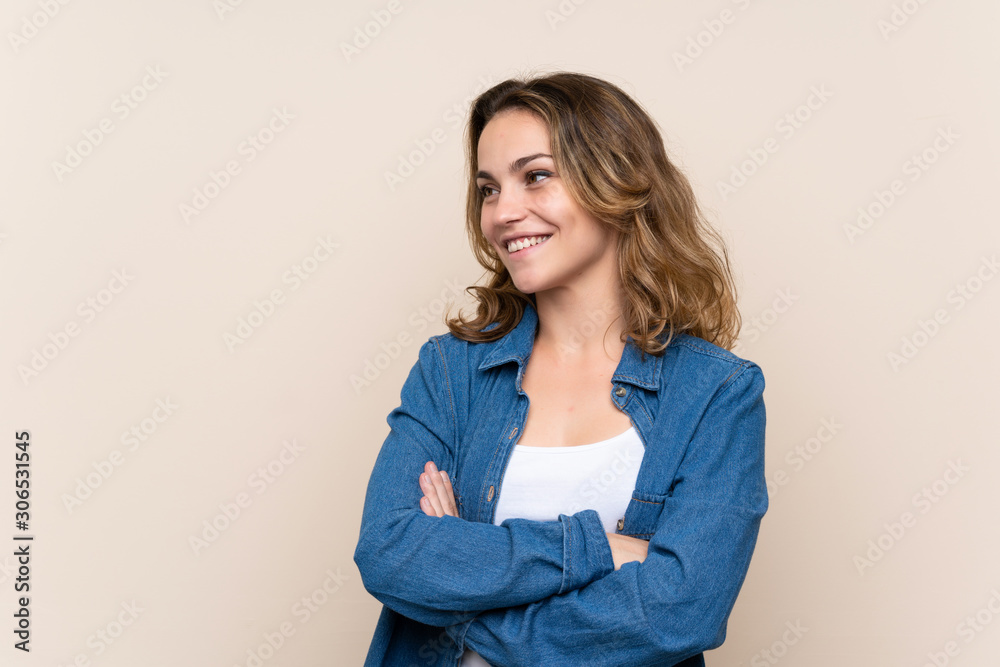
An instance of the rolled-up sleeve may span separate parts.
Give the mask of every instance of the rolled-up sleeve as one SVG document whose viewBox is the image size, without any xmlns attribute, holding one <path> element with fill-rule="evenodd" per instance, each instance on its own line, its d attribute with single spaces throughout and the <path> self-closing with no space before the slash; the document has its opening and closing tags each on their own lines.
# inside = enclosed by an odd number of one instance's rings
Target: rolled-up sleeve
<svg viewBox="0 0 1000 667">
<path fill-rule="evenodd" d="M 369 480 L 354 559 L 366 590 L 386 606 L 421 623 L 443 627 L 485 610 L 520 605 L 573 591 L 614 571 L 612 553 L 598 513 L 589 509 L 551 521 L 508 519 L 500 525 L 472 522 L 453 516 L 428 517 L 419 507 L 419 476 L 429 459 L 441 470 L 454 471 L 458 429 L 448 369 L 437 336 L 424 343 L 401 391 L 401 404 L 388 415 L 390 431 L 378 455 Z"/>
<path fill-rule="evenodd" d="M 759 367 L 746 361 L 715 393 L 693 433 L 650 540 L 645 561 L 626 563 L 619 569 L 579 589 L 515 607 L 487 611 L 446 628 L 452 639 L 475 650 L 493 665 L 671 665 L 723 644 L 727 622 L 747 572 L 767 503 L 764 469 L 765 412 L 763 399 L 764 379 Z"/>
</svg>

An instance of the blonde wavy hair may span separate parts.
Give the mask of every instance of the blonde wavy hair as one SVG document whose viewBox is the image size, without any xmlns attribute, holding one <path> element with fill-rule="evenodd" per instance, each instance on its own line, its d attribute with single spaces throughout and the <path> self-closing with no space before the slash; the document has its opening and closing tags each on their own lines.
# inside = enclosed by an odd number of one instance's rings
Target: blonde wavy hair
<svg viewBox="0 0 1000 667">
<path fill-rule="evenodd" d="M 619 233 L 617 258 L 622 298 L 623 343 L 629 334 L 643 352 L 659 356 L 677 332 L 692 335 L 729 350 L 735 343 L 741 323 L 727 250 L 721 236 L 705 221 L 686 176 L 668 159 L 658 126 L 638 103 L 612 83 L 582 73 L 560 72 L 526 78 L 505 80 L 479 95 L 472 104 L 465 133 L 469 183 L 466 206 L 466 228 L 476 260 L 486 269 L 487 284 L 467 287 L 477 300 L 476 314 L 468 320 L 460 314 L 445 321 L 455 337 L 475 343 L 496 340 L 510 332 L 521 319 L 526 304 L 536 305 L 534 296 L 519 291 L 497 253 L 482 233 L 480 219 L 484 195 L 476 184 L 478 144 L 486 124 L 501 111 L 520 108 L 534 113 L 548 126 L 554 163 L 571 196 L 598 220 Z M 494 321 L 498 326 L 483 330 Z"/>
</svg>

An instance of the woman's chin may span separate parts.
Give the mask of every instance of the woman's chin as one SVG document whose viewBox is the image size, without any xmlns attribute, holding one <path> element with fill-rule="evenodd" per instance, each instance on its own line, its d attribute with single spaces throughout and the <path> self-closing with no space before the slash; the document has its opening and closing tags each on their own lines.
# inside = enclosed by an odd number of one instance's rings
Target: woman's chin
<svg viewBox="0 0 1000 667">
<path fill-rule="evenodd" d="M 539 281 L 523 279 L 512 278 L 515 287 L 521 292 L 525 294 L 534 294 L 543 288 Z"/>
</svg>

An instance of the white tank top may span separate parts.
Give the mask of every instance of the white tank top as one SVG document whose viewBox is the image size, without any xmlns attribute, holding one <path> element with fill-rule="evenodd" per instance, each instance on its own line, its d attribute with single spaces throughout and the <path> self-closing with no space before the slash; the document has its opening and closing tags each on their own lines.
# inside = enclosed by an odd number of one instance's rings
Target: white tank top
<svg viewBox="0 0 1000 667">
<path fill-rule="evenodd" d="M 618 519 L 622 518 L 631 499 L 645 447 L 633 426 L 626 431 L 607 440 L 585 445 L 564 447 L 540 447 L 515 445 L 504 474 L 493 524 L 500 525 L 506 518 L 525 518 L 535 520 L 557 520 L 560 513 L 570 515 L 585 509 L 594 509 L 600 515 L 605 532 L 616 533 Z M 459 661 L 460 667 L 490 667 L 489 663 L 468 647 Z"/>
</svg>

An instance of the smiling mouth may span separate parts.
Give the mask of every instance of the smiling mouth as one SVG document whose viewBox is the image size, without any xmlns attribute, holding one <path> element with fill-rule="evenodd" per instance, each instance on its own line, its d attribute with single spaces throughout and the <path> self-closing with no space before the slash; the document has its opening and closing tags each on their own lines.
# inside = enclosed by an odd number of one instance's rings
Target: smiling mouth
<svg viewBox="0 0 1000 667">
<path fill-rule="evenodd" d="M 539 245 L 547 241 L 552 235 L 547 235 L 545 236 L 537 236 L 520 239 L 507 244 L 507 249 L 510 256 L 516 254 L 524 249 Z"/>
</svg>

